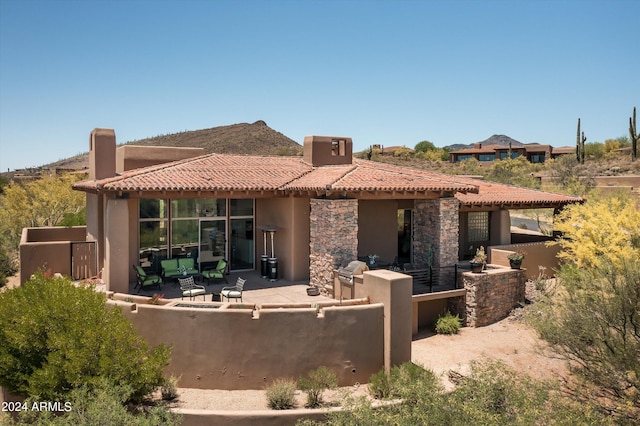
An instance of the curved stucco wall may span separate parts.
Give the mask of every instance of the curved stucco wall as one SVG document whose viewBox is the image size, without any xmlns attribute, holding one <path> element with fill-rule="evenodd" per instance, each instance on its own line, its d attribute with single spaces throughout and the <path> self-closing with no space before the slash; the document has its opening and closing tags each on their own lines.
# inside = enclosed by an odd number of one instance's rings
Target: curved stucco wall
<svg viewBox="0 0 640 426">
<path fill-rule="evenodd" d="M 137 298 L 126 299 L 135 303 L 116 300 L 122 297 L 114 297 L 108 304 L 121 307 L 125 316 L 131 320 L 140 334 L 153 346 L 163 343 L 172 346 L 171 361 L 165 372 L 178 378 L 180 387 L 215 389 L 262 389 L 277 377 L 297 378 L 320 366 L 326 366 L 337 374 L 341 387 L 367 381 L 369 377 L 384 366 L 384 317 L 382 304 L 359 304 L 348 306 L 323 306 L 299 307 L 273 306 L 256 309 L 252 306 L 206 302 L 195 304 L 202 307 L 181 307 L 144 304 Z"/>
</svg>

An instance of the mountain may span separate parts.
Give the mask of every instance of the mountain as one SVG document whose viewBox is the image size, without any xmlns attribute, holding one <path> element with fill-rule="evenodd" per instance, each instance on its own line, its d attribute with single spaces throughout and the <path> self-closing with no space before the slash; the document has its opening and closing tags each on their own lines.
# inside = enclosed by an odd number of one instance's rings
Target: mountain
<svg viewBox="0 0 640 426">
<path fill-rule="evenodd" d="M 511 143 L 512 147 L 517 147 L 525 145 L 520 142 L 505 135 L 493 135 L 485 140 L 476 143 L 482 144 L 482 146 L 497 145 L 509 146 L 509 143 Z M 474 148 L 475 143 L 471 143 L 466 145 L 462 144 L 456 144 L 444 147 L 450 151 L 455 151 L 468 148 Z"/>
<path fill-rule="evenodd" d="M 199 130 L 162 135 L 129 142 L 125 144 L 148 146 L 160 146 L 193 147 L 203 148 L 205 153 L 249 154 L 258 155 L 293 155 L 301 153 L 302 146 L 283 134 L 272 129 L 263 121 L 259 120 L 253 123 L 242 123 Z M 79 155 L 42 166 L 41 169 L 82 169 L 89 166 L 88 153 Z"/>
</svg>

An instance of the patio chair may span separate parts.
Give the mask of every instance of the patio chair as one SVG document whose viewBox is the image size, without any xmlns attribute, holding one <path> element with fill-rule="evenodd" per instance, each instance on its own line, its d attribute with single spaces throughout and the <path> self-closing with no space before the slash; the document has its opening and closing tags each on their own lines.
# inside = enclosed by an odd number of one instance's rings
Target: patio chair
<svg viewBox="0 0 640 426">
<path fill-rule="evenodd" d="M 190 300 L 193 300 L 196 296 L 201 295 L 203 296 L 203 300 L 205 299 L 206 291 L 204 286 L 199 285 L 195 284 L 193 276 L 190 276 L 186 278 L 178 278 L 179 283 L 182 294 L 182 300 L 185 296 L 189 296 Z"/>
<path fill-rule="evenodd" d="M 215 279 L 223 279 L 227 285 L 228 282 L 225 276 L 225 272 L 227 264 L 226 260 L 220 260 L 215 268 L 208 268 L 202 271 L 202 278 L 207 280 L 207 286 L 210 280 Z"/>
<path fill-rule="evenodd" d="M 223 301 L 225 296 L 230 302 L 230 298 L 234 298 L 237 302 L 238 297 L 242 303 L 242 295 L 243 289 L 246 279 L 238 277 L 237 281 L 235 286 L 229 287 L 223 287 L 220 294 L 221 296 L 221 300 Z"/>
<path fill-rule="evenodd" d="M 133 267 L 136 272 L 137 281 L 134 290 L 137 288 L 139 293 L 144 287 L 157 286 L 158 290 L 160 290 L 160 285 L 162 282 L 162 278 L 156 274 L 152 274 L 145 272 L 143 268 L 134 264 Z"/>
</svg>

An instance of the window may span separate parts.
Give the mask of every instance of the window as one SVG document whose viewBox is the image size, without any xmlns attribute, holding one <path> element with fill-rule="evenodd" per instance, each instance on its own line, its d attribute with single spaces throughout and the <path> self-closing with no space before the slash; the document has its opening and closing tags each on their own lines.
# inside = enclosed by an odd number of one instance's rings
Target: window
<svg viewBox="0 0 640 426">
<path fill-rule="evenodd" d="M 480 154 L 478 159 L 482 162 L 490 162 L 495 160 L 495 154 Z"/>
<path fill-rule="evenodd" d="M 502 160 L 509 158 L 508 151 L 506 152 L 500 152 L 499 158 Z M 519 155 L 519 153 L 514 151 L 512 151 L 511 156 L 512 159 L 514 159 L 518 157 Z"/>
<path fill-rule="evenodd" d="M 462 161 L 473 158 L 474 157 L 470 154 L 458 154 L 456 158 L 456 161 Z"/>
<path fill-rule="evenodd" d="M 468 238 L 469 242 L 480 242 L 489 240 L 489 212 L 468 212 Z"/>
<path fill-rule="evenodd" d="M 332 156 L 345 156 L 346 154 L 346 140 L 332 140 L 332 149 L 331 147 L 332 152 Z"/>
<path fill-rule="evenodd" d="M 532 156 L 531 154 L 530 161 L 533 163 L 544 163 L 546 158 L 544 154 L 533 154 Z"/>
<path fill-rule="evenodd" d="M 159 259 L 167 257 L 168 241 L 167 237 L 168 221 L 168 205 L 166 200 L 152 199 L 140 199 L 139 204 L 139 253 L 141 266 L 153 268 L 157 271 L 159 267 Z"/>
</svg>

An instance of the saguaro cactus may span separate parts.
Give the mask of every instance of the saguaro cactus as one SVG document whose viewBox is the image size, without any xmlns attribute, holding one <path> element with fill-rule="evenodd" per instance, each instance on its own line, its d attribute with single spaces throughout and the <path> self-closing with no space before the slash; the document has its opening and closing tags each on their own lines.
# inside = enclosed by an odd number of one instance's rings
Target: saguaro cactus
<svg viewBox="0 0 640 426">
<path fill-rule="evenodd" d="M 580 117 L 578 120 L 577 132 L 576 147 L 576 157 L 579 164 L 584 164 L 585 154 L 584 143 L 587 139 L 584 134 L 584 132 L 580 133 Z"/>
<path fill-rule="evenodd" d="M 635 161 L 637 158 L 637 150 L 638 138 L 639 136 L 637 132 L 636 121 L 636 109 L 634 106 L 633 112 L 633 116 L 629 118 L 629 125 L 630 123 L 629 129 L 631 144 L 631 151 L 632 161 Z"/>
</svg>

